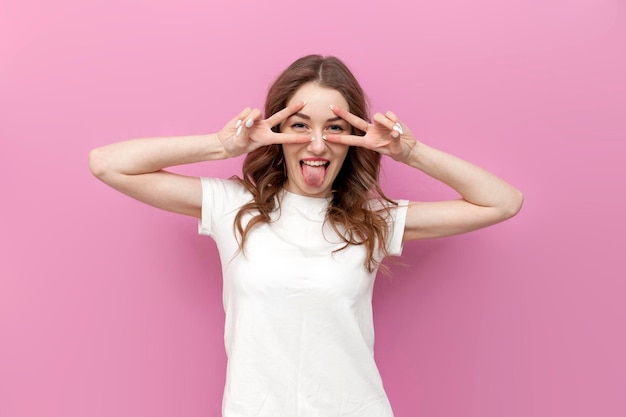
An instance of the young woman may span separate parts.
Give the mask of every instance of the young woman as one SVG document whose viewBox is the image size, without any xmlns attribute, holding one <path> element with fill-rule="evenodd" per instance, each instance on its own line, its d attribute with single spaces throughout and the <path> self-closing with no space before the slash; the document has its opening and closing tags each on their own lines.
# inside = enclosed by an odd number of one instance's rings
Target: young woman
<svg viewBox="0 0 626 417">
<path fill-rule="evenodd" d="M 222 263 L 226 319 L 225 338 L 228 364 L 223 406 L 223 417 L 256 416 L 278 417 L 323 416 L 383 417 L 393 415 L 373 357 L 372 291 L 375 274 L 384 256 L 399 255 L 405 241 L 458 234 L 485 227 L 512 217 L 521 207 L 523 197 L 517 189 L 490 173 L 467 162 L 418 142 L 405 124 L 393 113 L 375 114 L 371 123 L 363 90 L 346 66 L 338 58 L 313 55 L 298 59 L 281 74 L 269 90 L 263 116 L 258 109 L 245 109 L 217 133 L 197 136 L 139 139 L 104 146 L 90 152 L 90 168 L 99 179 L 125 194 L 159 208 L 199 218 L 199 231 L 216 239 Z M 378 178 L 381 154 L 420 170 L 453 188 L 461 195 L 458 200 L 437 202 L 391 201 L 380 188 Z M 228 180 L 182 176 L 164 170 L 170 166 L 235 157 L 246 153 L 242 178 Z"/>
</svg>

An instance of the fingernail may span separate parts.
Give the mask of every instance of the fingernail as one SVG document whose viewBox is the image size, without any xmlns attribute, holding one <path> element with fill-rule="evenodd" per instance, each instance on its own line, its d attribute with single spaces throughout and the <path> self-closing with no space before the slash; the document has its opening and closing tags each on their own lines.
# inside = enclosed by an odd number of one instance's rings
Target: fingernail
<svg viewBox="0 0 626 417">
<path fill-rule="evenodd" d="M 315 137 L 311 137 L 311 140 L 309 141 L 314 142 L 315 141 Z"/>
<path fill-rule="evenodd" d="M 330 109 L 333 110 L 334 110 L 334 108 L 335 106 L 331 104 L 330 106 L 329 104 Z"/>
<path fill-rule="evenodd" d="M 253 126 L 254 122 L 252 119 L 248 119 L 245 124 L 246 128 L 251 128 Z"/>
<path fill-rule="evenodd" d="M 322 138 L 324 141 L 327 141 L 327 136 L 325 135 L 323 135 Z"/>
<path fill-rule="evenodd" d="M 236 137 L 238 137 L 240 135 L 242 128 L 241 124 L 239 124 L 238 128 L 237 126 Z"/>
<path fill-rule="evenodd" d="M 242 120 L 240 119 L 238 120 L 237 121 L 235 127 L 238 128 L 241 126 L 242 122 Z"/>
<path fill-rule="evenodd" d="M 395 139 L 399 138 L 400 135 L 401 134 L 396 131 L 392 133 L 392 137 Z"/>
<path fill-rule="evenodd" d="M 400 133 L 401 135 L 403 132 L 402 128 L 398 125 L 397 124 L 393 126 L 393 130 L 394 130 Z"/>
<path fill-rule="evenodd" d="M 307 103 L 307 101 L 305 100 L 302 105 L 303 108 Z"/>
</svg>

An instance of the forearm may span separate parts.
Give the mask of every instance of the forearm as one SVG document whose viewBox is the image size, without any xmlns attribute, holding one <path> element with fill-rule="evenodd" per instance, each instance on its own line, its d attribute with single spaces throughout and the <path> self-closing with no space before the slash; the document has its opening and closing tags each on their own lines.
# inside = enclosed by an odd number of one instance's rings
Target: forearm
<svg viewBox="0 0 626 417">
<path fill-rule="evenodd" d="M 477 206 L 497 208 L 502 211 L 502 217 L 508 217 L 515 215 L 520 209 L 523 199 L 522 193 L 514 187 L 495 175 L 479 167 L 459 158 L 419 142 L 411 151 L 405 163 L 448 185 L 459 193 L 464 200 Z"/>
<path fill-rule="evenodd" d="M 89 156 L 90 168 L 94 175 L 100 178 L 113 174 L 134 175 L 155 172 L 172 166 L 212 160 L 224 159 L 228 157 L 222 144 L 215 134 L 205 135 L 174 137 L 164 137 L 135 139 L 111 144 L 92 150 Z"/>
</svg>

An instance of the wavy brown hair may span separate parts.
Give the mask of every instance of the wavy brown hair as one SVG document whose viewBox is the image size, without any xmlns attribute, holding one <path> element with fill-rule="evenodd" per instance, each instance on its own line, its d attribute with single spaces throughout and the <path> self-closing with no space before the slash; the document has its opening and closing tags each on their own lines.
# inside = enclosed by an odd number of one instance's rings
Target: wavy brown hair
<svg viewBox="0 0 626 417">
<path fill-rule="evenodd" d="M 360 147 L 350 147 L 346 158 L 332 186 L 333 194 L 325 219 L 345 242 L 343 249 L 349 245 L 364 245 L 367 253 L 365 267 L 371 272 L 379 266 L 376 255 L 387 255 L 385 243 L 388 233 L 389 206 L 397 204 L 384 194 L 379 185 L 379 175 L 381 155 L 374 151 Z M 302 85 L 311 82 L 339 91 L 347 101 L 350 112 L 369 122 L 369 110 L 366 96 L 355 77 L 341 60 L 333 56 L 308 55 L 293 62 L 276 80 L 270 88 L 266 100 L 264 113 L 268 117 L 285 108 L 289 100 Z M 240 247 L 243 251 L 247 236 L 257 224 L 271 222 L 270 214 L 281 206 L 278 197 L 288 179 L 281 145 L 270 145 L 258 149 L 248 154 L 243 163 L 243 178 L 238 180 L 253 194 L 253 200 L 240 208 L 236 217 L 235 228 L 240 240 Z M 370 199 L 378 200 L 384 208 L 379 210 L 372 209 Z M 352 134 L 363 136 L 365 132 L 352 128 Z M 244 226 L 243 218 L 248 213 L 253 215 Z M 273 129 L 278 132 L 281 127 L 277 126 Z"/>
</svg>

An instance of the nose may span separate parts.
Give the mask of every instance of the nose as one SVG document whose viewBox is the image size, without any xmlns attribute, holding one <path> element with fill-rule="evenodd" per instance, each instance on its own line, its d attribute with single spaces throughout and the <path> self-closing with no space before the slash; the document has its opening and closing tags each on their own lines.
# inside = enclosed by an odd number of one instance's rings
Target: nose
<svg viewBox="0 0 626 417">
<path fill-rule="evenodd" d="M 314 136 L 313 136 L 311 141 L 307 147 L 307 150 L 316 155 L 322 154 L 326 149 L 326 141 L 322 139 L 322 134 L 320 131 L 320 133 Z"/>
</svg>

